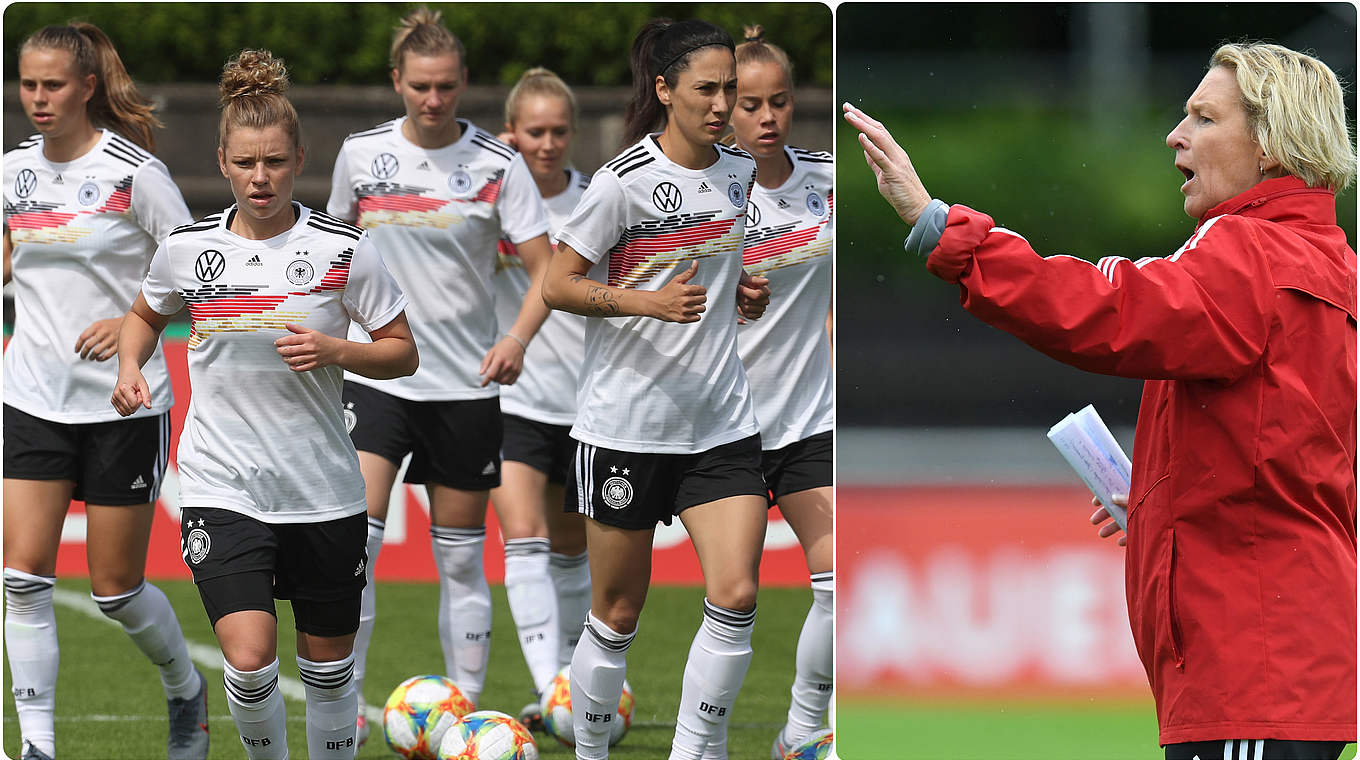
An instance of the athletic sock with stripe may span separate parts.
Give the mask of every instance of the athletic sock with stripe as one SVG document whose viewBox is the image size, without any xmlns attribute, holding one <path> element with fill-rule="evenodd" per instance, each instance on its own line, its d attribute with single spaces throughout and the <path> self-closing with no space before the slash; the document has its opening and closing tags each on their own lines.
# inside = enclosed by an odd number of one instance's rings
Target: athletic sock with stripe
<svg viewBox="0 0 1360 760">
<path fill-rule="evenodd" d="M 571 555 L 552 552 L 549 561 L 549 568 L 555 591 L 558 606 L 559 646 L 558 662 L 559 668 L 570 664 L 575 649 L 583 630 L 582 624 L 590 607 L 591 584 L 587 552 Z"/>
<path fill-rule="evenodd" d="M 577 760 L 601 760 L 607 758 L 613 720 L 619 719 L 616 715 L 626 674 L 626 653 L 637 632 L 617 633 L 588 611 L 584 630 L 572 659 L 570 675 L 574 733 Z"/>
<path fill-rule="evenodd" d="M 288 754 L 284 698 L 277 688 L 279 663 L 276 657 L 269 665 L 254 671 L 241 671 L 224 661 L 224 683 L 229 710 L 232 716 L 242 745 L 249 760 L 287 760 Z"/>
<path fill-rule="evenodd" d="M 10 568 L 3 568 L 3 579 L 6 606 L 4 620 L 4 644 L 10 667 L 20 734 L 23 742 L 30 743 L 50 757 L 55 757 L 54 709 L 59 655 L 53 599 L 54 577 L 34 575 Z"/>
<path fill-rule="evenodd" d="M 483 688 L 489 656 L 492 616 L 491 597 L 483 566 L 483 547 L 485 540 L 485 528 L 455 528 L 431 526 L 434 559 L 440 576 L 439 635 L 448 676 L 474 705 L 478 703 Z"/>
<path fill-rule="evenodd" d="M 505 585 L 509 607 L 519 635 L 520 645 L 537 693 L 541 695 L 548 686 L 558 670 L 558 610 L 549 569 L 549 540 L 545 538 L 508 539 L 505 543 Z"/>
<path fill-rule="evenodd" d="M 743 682 L 752 657 L 751 638 L 756 608 L 746 611 L 735 610 L 717 606 L 705 599 L 703 620 L 691 646 L 685 669 L 675 735 L 669 760 L 699 760 L 711 743 L 720 743 L 724 741 L 730 714 Z M 715 745 L 713 751 L 720 757 L 725 755 L 725 749 Z"/>
<path fill-rule="evenodd" d="M 358 707 L 358 698 L 353 677 L 354 657 L 353 653 L 341 660 L 328 662 L 314 662 L 298 656 L 296 660 L 306 696 L 306 722 L 308 753 L 310 760 L 349 760 L 356 755 L 356 722 Z"/>
<path fill-rule="evenodd" d="M 355 689 L 361 701 L 367 651 L 369 647 L 376 617 L 376 588 L 374 582 L 374 571 L 383 540 L 385 528 L 385 521 L 369 516 L 367 520 L 367 542 L 366 583 L 362 593 L 358 628 L 353 647 Z"/>
<path fill-rule="evenodd" d="M 90 595 L 104 614 L 119 623 L 138 648 L 159 670 L 163 689 L 167 699 L 189 699 L 197 695 L 200 684 L 176 615 L 167 598 L 159 588 L 143 580 L 137 587 L 124 593 L 110 596 Z"/>
</svg>

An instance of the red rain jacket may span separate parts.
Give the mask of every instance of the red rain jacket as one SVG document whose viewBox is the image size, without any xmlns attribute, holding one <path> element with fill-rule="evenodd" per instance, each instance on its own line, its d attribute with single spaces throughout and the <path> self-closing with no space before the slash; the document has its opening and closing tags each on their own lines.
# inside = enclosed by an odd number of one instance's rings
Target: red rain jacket
<svg viewBox="0 0 1360 760">
<path fill-rule="evenodd" d="M 1068 256 L 1039 257 L 1021 236 L 996 226 L 986 215 L 955 204 L 927 269 L 960 286 L 965 309 L 1060 361 L 1092 372 L 1146 379 L 1135 438 L 1126 561 L 1126 596 L 1133 637 L 1154 694 L 1162 744 L 1224 739 L 1356 740 L 1356 420 L 1356 257 L 1335 222 L 1335 194 L 1288 177 L 1268 180 L 1210 210 L 1181 249 L 1166 258 L 1104 258 L 1096 265 Z"/>
</svg>

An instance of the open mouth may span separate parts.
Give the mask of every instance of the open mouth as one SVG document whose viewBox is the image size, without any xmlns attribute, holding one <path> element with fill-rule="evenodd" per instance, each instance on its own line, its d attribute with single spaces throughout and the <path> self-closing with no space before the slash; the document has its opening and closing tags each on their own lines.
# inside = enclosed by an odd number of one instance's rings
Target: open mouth
<svg viewBox="0 0 1360 760">
<path fill-rule="evenodd" d="M 1189 168 L 1184 166 L 1177 165 L 1177 167 L 1185 177 L 1187 181 L 1193 179 L 1195 175 L 1195 172 Z"/>
</svg>

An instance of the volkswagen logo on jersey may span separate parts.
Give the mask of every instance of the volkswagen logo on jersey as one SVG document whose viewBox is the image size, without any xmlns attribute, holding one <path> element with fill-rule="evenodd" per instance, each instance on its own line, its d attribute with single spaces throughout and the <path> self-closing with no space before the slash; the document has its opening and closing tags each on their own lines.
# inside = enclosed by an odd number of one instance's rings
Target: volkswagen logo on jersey
<svg viewBox="0 0 1360 760">
<path fill-rule="evenodd" d="M 758 226 L 760 222 L 761 216 L 758 206 L 753 201 L 747 205 L 746 212 L 746 227 L 750 228 Z"/>
<path fill-rule="evenodd" d="M 654 188 L 652 195 L 653 202 L 660 211 L 669 213 L 676 211 L 680 208 L 682 201 L 681 192 L 677 186 L 669 182 L 662 182 Z"/>
<path fill-rule="evenodd" d="M 78 190 L 77 197 L 78 201 L 83 205 L 90 206 L 98 202 L 100 195 L 98 187 L 94 182 L 84 182 Z"/>
<path fill-rule="evenodd" d="M 806 206 L 811 213 L 817 216 L 822 216 L 826 211 L 825 201 L 814 190 L 806 195 Z"/>
<path fill-rule="evenodd" d="M 31 169 L 23 169 L 17 175 L 14 188 L 16 195 L 21 198 L 27 198 L 33 193 L 37 185 L 37 176 Z"/>
<path fill-rule="evenodd" d="M 195 262 L 195 274 L 201 282 L 210 282 L 221 276 L 225 268 L 225 258 L 221 252 L 214 250 L 204 250 L 197 258 Z"/>
<path fill-rule="evenodd" d="M 295 285 L 303 285 L 311 281 L 314 275 L 314 270 L 312 266 L 308 261 L 301 259 L 297 259 L 288 265 L 286 275 L 289 281 Z"/>
<path fill-rule="evenodd" d="M 746 196 L 745 189 L 739 182 L 732 182 L 728 188 L 728 198 L 735 208 L 741 209 L 746 201 Z"/>
<path fill-rule="evenodd" d="M 397 172 L 399 165 L 398 159 L 391 153 L 384 152 L 374 158 L 371 165 L 371 171 L 374 176 L 379 179 L 388 179 L 394 176 Z"/>
<path fill-rule="evenodd" d="M 201 528 L 194 528 L 188 534 L 183 551 L 184 557 L 194 565 L 200 564 L 208 555 L 211 545 L 209 534 Z"/>
<path fill-rule="evenodd" d="M 467 193 L 472 189 L 473 183 L 472 179 L 468 172 L 460 168 L 448 177 L 448 186 L 455 194 L 462 195 Z"/>
<path fill-rule="evenodd" d="M 601 493 L 604 502 L 613 509 L 623 509 L 630 503 L 633 497 L 633 489 L 629 481 L 622 477 L 614 476 L 606 480 L 602 486 Z"/>
</svg>

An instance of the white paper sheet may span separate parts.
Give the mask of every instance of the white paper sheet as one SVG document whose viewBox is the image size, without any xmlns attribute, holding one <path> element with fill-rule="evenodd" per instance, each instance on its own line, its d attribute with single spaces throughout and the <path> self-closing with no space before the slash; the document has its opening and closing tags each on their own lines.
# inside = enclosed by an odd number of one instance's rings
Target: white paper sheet
<svg viewBox="0 0 1360 760">
<path fill-rule="evenodd" d="M 1129 495 L 1131 479 L 1131 462 L 1096 411 L 1090 404 L 1079 411 L 1068 415 L 1049 430 L 1048 438 L 1095 496 L 1099 499 L 1122 530 L 1127 530 L 1126 509 L 1113 505 L 1112 494 Z"/>
</svg>

